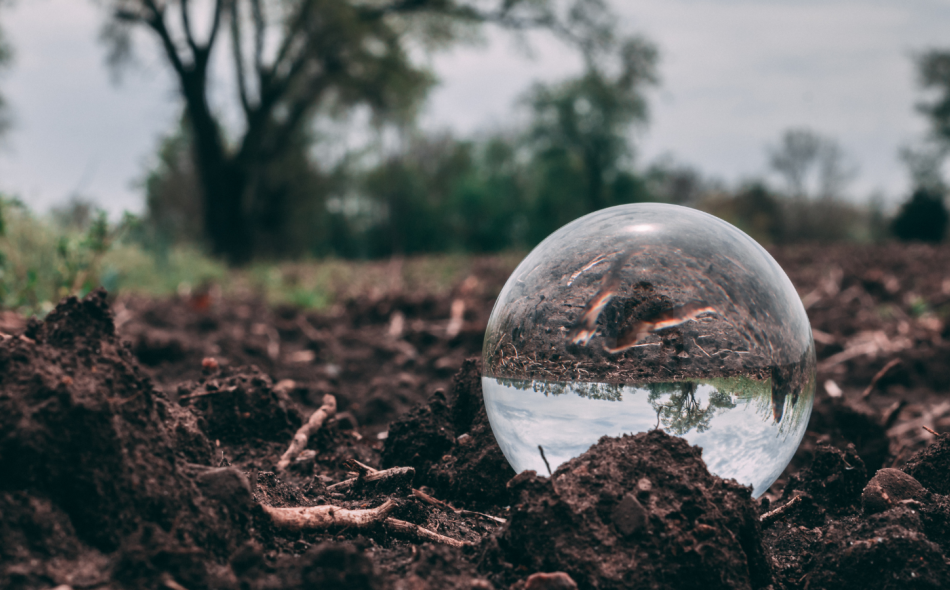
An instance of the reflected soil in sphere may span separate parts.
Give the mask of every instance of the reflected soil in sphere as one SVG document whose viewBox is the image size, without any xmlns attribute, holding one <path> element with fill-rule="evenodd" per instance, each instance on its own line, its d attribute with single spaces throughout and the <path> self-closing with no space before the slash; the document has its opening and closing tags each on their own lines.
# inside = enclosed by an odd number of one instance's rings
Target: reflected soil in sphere
<svg viewBox="0 0 950 590">
<path fill-rule="evenodd" d="M 764 249 L 735 227 L 707 214 L 673 205 L 639 204 L 611 208 L 586 216 L 562 228 L 539 245 L 516 269 L 498 298 L 485 337 L 483 386 L 487 412 L 500 447 L 515 470 L 546 471 L 537 446 L 542 446 L 553 467 L 584 452 L 603 435 L 613 436 L 660 428 L 703 448 L 703 456 L 711 472 L 753 486 L 755 496 L 763 493 L 789 463 L 805 431 L 812 406 L 815 378 L 815 358 L 810 326 L 799 297 L 783 271 Z"/>
</svg>

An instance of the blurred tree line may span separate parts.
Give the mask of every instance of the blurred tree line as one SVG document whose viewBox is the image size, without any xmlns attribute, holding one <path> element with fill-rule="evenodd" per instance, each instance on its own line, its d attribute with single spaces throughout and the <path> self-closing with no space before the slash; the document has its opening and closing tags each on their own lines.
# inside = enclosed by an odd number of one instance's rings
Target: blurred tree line
<svg viewBox="0 0 950 590">
<path fill-rule="evenodd" d="M 627 203 L 661 201 L 702 209 L 730 221 L 763 243 L 846 240 L 879 241 L 890 237 L 942 241 L 946 230 L 945 188 L 939 171 L 946 149 L 929 147 L 903 151 L 914 183 L 913 194 L 893 220 L 885 214 L 881 197 L 860 205 L 845 197 L 857 171 L 837 142 L 809 129 L 789 129 L 767 152 L 770 176 L 729 187 L 667 157 L 640 171 L 634 164 L 633 132 L 648 121 L 646 92 L 657 80 L 657 50 L 642 38 L 619 35 L 607 6 L 597 0 L 527 2 L 506 0 L 490 10 L 448 0 L 404 0 L 389 4 L 383 2 L 216 0 L 203 42 L 191 28 L 188 1 L 116 0 L 107 33 L 116 61 L 128 55 L 132 30 L 140 26 L 158 38 L 180 80 L 185 107 L 180 126 L 161 143 L 156 164 L 143 182 L 148 206 L 144 227 L 157 248 L 182 240 L 205 244 L 236 263 L 258 257 L 334 256 L 369 257 L 452 251 L 480 253 L 529 248 L 566 223 L 596 209 Z M 584 58 L 585 70 L 575 78 L 531 87 L 520 102 L 526 121 L 517 128 L 465 138 L 419 130 L 414 118 L 432 83 L 432 75 L 411 60 L 406 47 L 419 41 L 430 51 L 463 42 L 491 23 L 515 30 L 546 28 L 572 43 Z M 207 101 L 208 59 L 219 35 L 228 35 L 244 128 L 230 141 Z M 933 122 L 938 145 L 950 138 L 950 58 L 934 51 L 918 59 L 922 85 L 944 89 L 942 99 L 922 108 Z M 368 148 L 329 158 L 318 157 L 316 148 L 333 140 L 320 135 L 320 122 L 336 121 L 346 125 L 359 111 L 370 114 L 369 133 L 381 138 Z"/>
<path fill-rule="evenodd" d="M 657 49 L 645 39 L 623 33 L 604 0 L 101 0 L 109 12 L 103 30 L 109 61 L 118 72 L 133 62 L 135 42 L 155 41 L 176 79 L 183 108 L 179 126 L 161 141 L 153 166 L 142 181 L 147 212 L 134 234 L 160 254 L 181 241 L 200 245 L 239 265 L 255 257 L 341 256 L 368 257 L 451 251 L 480 253 L 529 248 L 566 223 L 596 209 L 627 203 L 658 201 L 699 208 L 730 221 L 763 243 L 843 240 L 878 241 L 890 237 L 942 241 L 947 230 L 946 187 L 940 170 L 950 147 L 950 51 L 930 51 L 917 59 L 921 85 L 937 97 L 919 108 L 933 125 L 929 141 L 903 152 L 914 190 L 895 217 L 886 216 L 881 198 L 860 205 L 848 198 L 848 187 L 858 171 L 835 140 L 805 128 L 789 129 L 767 151 L 769 175 L 729 187 L 668 156 L 638 168 L 633 137 L 648 122 L 647 92 L 657 81 Z M 487 27 L 499 27 L 516 35 L 541 30 L 564 40 L 582 56 L 583 70 L 571 79 L 532 86 L 521 99 L 522 123 L 507 130 L 460 138 L 447 133 L 423 132 L 415 122 L 435 79 L 419 56 L 477 40 Z M 373 140 L 360 149 L 326 149 L 342 139 L 325 130 L 334 126 L 358 130 Z M 232 104 L 225 108 L 210 99 L 214 83 L 233 79 Z M 89 211 L 69 210 L 56 215 L 89 217 Z M 0 36 L 0 66 L 10 55 Z"/>
</svg>

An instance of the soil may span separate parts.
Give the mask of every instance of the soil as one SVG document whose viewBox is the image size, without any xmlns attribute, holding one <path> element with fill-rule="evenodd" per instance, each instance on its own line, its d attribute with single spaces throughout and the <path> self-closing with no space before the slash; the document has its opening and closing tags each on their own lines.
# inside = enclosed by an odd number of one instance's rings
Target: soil
<svg viewBox="0 0 950 590">
<path fill-rule="evenodd" d="M 223 300 L 203 296 L 153 300 L 93 293 L 83 300 L 66 299 L 42 322 L 4 313 L 0 320 L 0 588 L 242 588 L 463 588 L 535 590 L 561 588 L 950 588 L 950 444 L 950 428 L 950 247 L 888 245 L 884 247 L 805 246 L 772 251 L 803 297 L 814 329 L 818 360 L 818 391 L 808 432 L 793 462 L 763 499 L 752 500 L 749 489 L 708 474 L 698 449 L 658 431 L 601 440 L 591 450 L 548 474 L 514 474 L 495 443 L 481 401 L 479 354 L 490 309 L 510 270 L 491 258 L 477 263 L 468 278 L 447 294 L 383 292 L 348 300 L 323 313 L 269 308 L 255 299 Z M 420 541 L 417 536 L 384 526 L 299 532 L 276 528 L 262 506 L 370 509 L 394 500 L 393 517 L 462 542 L 462 548 Z M 306 450 L 282 473 L 274 469 L 294 434 L 329 393 L 337 398 L 338 412 L 310 438 Z M 413 467 L 412 479 L 327 489 L 362 470 L 352 460 L 374 468 Z"/>
</svg>

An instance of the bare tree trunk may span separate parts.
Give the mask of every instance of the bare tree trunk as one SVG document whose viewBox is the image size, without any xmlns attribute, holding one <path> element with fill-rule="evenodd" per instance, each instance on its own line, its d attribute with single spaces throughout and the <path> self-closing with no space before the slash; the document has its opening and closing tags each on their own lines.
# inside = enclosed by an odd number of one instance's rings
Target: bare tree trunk
<svg viewBox="0 0 950 590">
<path fill-rule="evenodd" d="M 183 81 L 188 117 L 194 137 L 193 147 L 203 196 L 205 233 L 210 242 L 213 253 L 224 257 L 232 264 L 242 264 L 249 261 L 253 252 L 253 233 L 247 205 L 247 195 L 251 173 L 250 166 L 259 166 L 258 162 L 241 161 L 227 154 L 217 123 L 209 108 L 205 91 L 205 76 L 203 71 L 194 73 Z"/>
</svg>

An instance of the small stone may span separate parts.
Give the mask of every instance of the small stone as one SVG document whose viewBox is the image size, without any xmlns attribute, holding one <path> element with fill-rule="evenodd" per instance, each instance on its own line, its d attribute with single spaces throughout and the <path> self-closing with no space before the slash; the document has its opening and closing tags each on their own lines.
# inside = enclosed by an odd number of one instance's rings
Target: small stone
<svg viewBox="0 0 950 590">
<path fill-rule="evenodd" d="M 862 495 L 862 503 L 866 513 L 871 514 L 885 511 L 904 500 L 921 499 L 926 493 L 924 487 L 913 477 L 900 470 L 891 468 L 885 468 L 878 471 L 863 490 Z"/>
<path fill-rule="evenodd" d="M 647 512 L 641 503 L 632 494 L 627 494 L 614 508 L 611 515 L 611 518 L 618 531 L 624 536 L 629 536 L 643 529 L 647 524 Z"/>
<path fill-rule="evenodd" d="M 536 573 L 529 576 L 523 590 L 577 590 L 577 585 L 571 577 L 567 573 L 561 572 L 555 572 L 551 573 Z"/>
<path fill-rule="evenodd" d="M 649 479 L 644 477 L 639 479 L 637 483 L 637 487 L 639 491 L 644 492 L 649 492 L 652 488 L 652 484 Z"/>
</svg>

